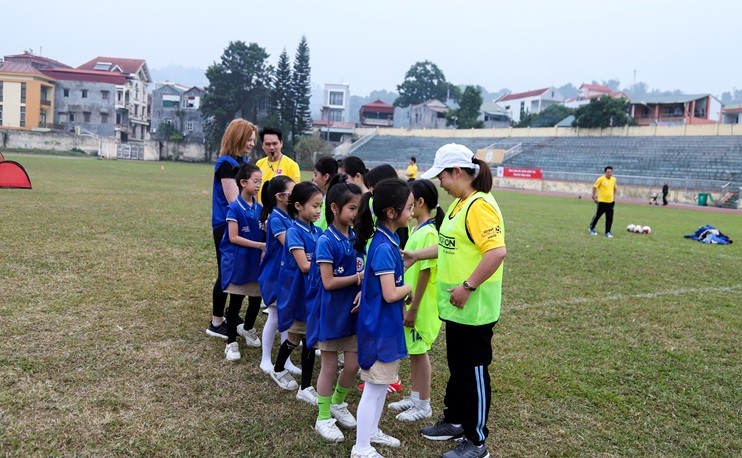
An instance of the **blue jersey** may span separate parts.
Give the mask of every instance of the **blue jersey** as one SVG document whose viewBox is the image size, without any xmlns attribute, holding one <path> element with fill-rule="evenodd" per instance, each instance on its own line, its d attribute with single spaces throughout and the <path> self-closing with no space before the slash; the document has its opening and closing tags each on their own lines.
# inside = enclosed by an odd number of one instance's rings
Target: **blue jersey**
<svg viewBox="0 0 742 458">
<path fill-rule="evenodd" d="M 234 244 L 229 239 L 229 232 L 226 231 L 220 244 L 221 260 L 222 290 L 227 289 L 228 284 L 243 285 L 250 282 L 256 282 L 258 279 L 261 250 L 257 248 L 250 248 Z M 262 242 L 262 230 L 259 219 L 262 207 L 254 197 L 251 205 L 238 195 L 237 199 L 229 205 L 226 214 L 226 221 L 233 221 L 237 223 L 239 236 L 257 242 Z"/>
<path fill-rule="evenodd" d="M 380 224 L 375 232 L 368 250 L 358 318 L 358 360 L 361 368 L 367 370 L 377 361 L 390 362 L 403 358 L 407 354 L 403 323 L 404 304 L 402 299 L 389 304 L 383 299 L 379 275 L 393 274 L 396 287 L 404 285 L 404 266 L 399 247 L 399 237 Z"/>
<path fill-rule="evenodd" d="M 319 291 L 317 300 L 308 317 L 307 326 L 307 341 L 310 346 L 319 341 L 325 341 L 355 335 L 357 326 L 357 314 L 351 312 L 353 305 L 353 301 L 359 289 L 355 283 L 346 287 L 329 291 L 324 288 L 321 277 L 322 272 L 318 271 Z M 333 268 L 333 277 L 346 277 L 351 276 L 357 279 L 357 273 L 363 271 L 364 265 L 364 257 L 353 248 L 356 238 L 355 233 L 350 229 L 348 238 L 340 232 L 332 225 L 318 238 L 316 253 L 316 262 L 319 267 L 323 263 L 330 263 Z"/>
<path fill-rule="evenodd" d="M 274 208 L 267 220 L 266 225 L 266 253 L 260 266 L 259 282 L 261 293 L 266 304 L 271 305 L 275 303 L 277 298 L 277 280 L 284 247 L 276 237 L 285 233 L 292 223 L 290 216 L 279 208 Z"/>
<path fill-rule="evenodd" d="M 228 155 L 223 156 L 219 156 L 215 164 L 214 169 L 212 196 L 212 227 L 215 228 L 222 226 L 226 224 L 226 213 L 229 203 L 224 195 L 224 191 L 221 179 L 216 176 L 217 172 L 222 165 L 227 162 L 233 167 L 237 167 L 241 164 L 238 160 Z M 246 156 L 241 160 L 246 163 L 248 158 Z"/>
<path fill-rule="evenodd" d="M 318 268 L 313 261 L 317 240 L 320 234 L 320 230 L 312 224 L 308 225 L 296 218 L 286 232 L 285 244 L 278 276 L 277 306 L 278 324 L 279 331 L 286 331 L 294 321 L 307 322 L 307 305 L 313 303 L 317 292 L 310 281 L 312 275 Z M 301 272 L 292 252 L 296 249 L 304 250 L 310 265 L 310 271 L 306 274 Z"/>
</svg>

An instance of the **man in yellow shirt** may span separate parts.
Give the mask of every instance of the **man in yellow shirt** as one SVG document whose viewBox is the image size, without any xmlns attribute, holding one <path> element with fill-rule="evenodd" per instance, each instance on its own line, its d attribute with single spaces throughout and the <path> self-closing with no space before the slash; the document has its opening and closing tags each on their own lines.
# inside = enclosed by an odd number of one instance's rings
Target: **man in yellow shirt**
<svg viewBox="0 0 742 458">
<path fill-rule="evenodd" d="M 272 178 L 279 175 L 285 175 L 289 177 L 297 183 L 301 181 L 300 169 L 297 163 L 289 157 L 282 154 L 282 133 L 280 129 L 269 127 L 265 127 L 259 131 L 259 135 L 263 150 L 267 156 L 257 161 L 256 164 L 262 172 L 262 179 L 263 183 L 267 183 Z M 263 185 L 258 193 L 258 199 L 260 202 L 260 197 Z"/>
<path fill-rule="evenodd" d="M 414 157 L 410 157 L 408 166 L 406 169 L 405 174 L 408 179 L 408 182 L 414 181 L 417 177 L 418 169 L 416 163 L 416 157 L 412 156 Z"/>
<path fill-rule="evenodd" d="M 589 231 L 591 235 L 597 235 L 595 228 L 600 217 L 605 213 L 605 236 L 609 238 L 613 237 L 611 230 L 615 201 L 615 193 L 617 188 L 616 179 L 613 175 L 613 168 L 607 165 L 604 170 L 604 176 L 599 177 L 594 184 L 592 191 L 592 199 L 597 205 L 597 209 L 589 227 Z"/>
</svg>

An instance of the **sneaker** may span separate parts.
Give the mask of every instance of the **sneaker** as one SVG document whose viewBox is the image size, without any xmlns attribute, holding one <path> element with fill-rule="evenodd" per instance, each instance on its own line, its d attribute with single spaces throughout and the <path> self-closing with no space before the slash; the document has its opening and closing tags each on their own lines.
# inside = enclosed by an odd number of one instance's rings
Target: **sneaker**
<svg viewBox="0 0 742 458">
<path fill-rule="evenodd" d="M 315 389 L 311 386 L 307 387 L 308 388 L 301 389 L 297 392 L 296 399 L 304 401 L 310 404 L 310 405 L 317 406 L 317 399 L 318 395 Z"/>
<path fill-rule="evenodd" d="M 400 379 L 398 379 L 397 382 L 388 385 L 387 389 L 387 393 L 396 393 L 402 391 L 403 386 Z M 362 391 L 363 391 L 365 385 L 366 384 L 362 383 L 358 385 L 358 389 Z"/>
<path fill-rule="evenodd" d="M 343 442 L 345 438 L 343 434 L 337 426 L 335 425 L 336 421 L 335 419 L 320 420 L 318 419 L 315 423 L 314 429 L 325 439 L 331 442 Z"/>
<path fill-rule="evenodd" d="M 302 370 L 289 362 L 288 361 L 285 365 L 285 369 L 291 374 L 295 376 L 301 376 L 302 372 Z"/>
<path fill-rule="evenodd" d="M 261 340 L 257 336 L 256 332 L 254 328 L 246 331 L 244 329 L 244 323 L 237 326 L 237 333 L 245 338 L 246 344 L 249 347 L 261 347 Z"/>
<path fill-rule="evenodd" d="M 210 322 L 208 327 L 206 330 L 206 334 L 210 336 L 215 337 L 221 338 L 227 340 L 227 333 L 226 320 L 217 326 L 214 326 L 212 322 Z"/>
<path fill-rule="evenodd" d="M 589 231 L 590 235 L 597 235 L 597 231 L 594 229 L 593 228 L 589 228 Z"/>
<path fill-rule="evenodd" d="M 389 403 L 387 407 L 391 410 L 399 412 L 404 411 L 411 408 L 415 406 L 415 404 L 411 396 L 405 396 L 402 400 L 395 402 Z"/>
<path fill-rule="evenodd" d="M 348 404 L 344 402 L 344 403 L 336 405 L 331 404 L 330 409 L 331 414 L 337 421 L 340 425 L 345 428 L 350 429 L 356 428 L 357 422 L 354 416 L 349 412 L 348 408 Z"/>
<path fill-rule="evenodd" d="M 608 238 L 613 238 L 613 236 L 611 232 L 606 232 L 605 236 Z"/>
<path fill-rule="evenodd" d="M 440 441 L 444 440 L 457 439 L 463 437 L 464 433 L 464 428 L 460 426 L 456 426 L 442 420 L 433 425 L 424 427 L 421 430 L 421 435 L 427 439 Z"/>
<path fill-rule="evenodd" d="M 489 458 L 490 456 L 485 445 L 477 446 L 472 443 L 468 438 L 464 438 L 463 440 L 459 441 L 458 445 L 453 449 L 443 454 L 443 458 Z"/>
<path fill-rule="evenodd" d="M 233 342 L 226 345 L 225 350 L 225 356 L 228 361 L 238 361 L 241 357 L 238 346 L 238 342 Z"/>
<path fill-rule="evenodd" d="M 367 449 L 359 452 L 354 444 L 351 451 L 351 458 L 385 458 L 374 449 L 376 448 L 370 447 Z"/>
<path fill-rule="evenodd" d="M 417 406 L 415 406 L 402 412 L 396 416 L 396 420 L 404 422 L 412 422 L 424 419 L 432 418 L 432 408 L 425 410 Z"/>
<path fill-rule="evenodd" d="M 388 435 L 384 433 L 379 429 L 371 436 L 370 441 L 373 444 L 385 445 L 391 447 L 398 447 L 402 444 L 398 439 Z"/>
<path fill-rule="evenodd" d="M 279 387 L 283 389 L 288 391 L 292 391 L 298 388 L 298 384 L 286 370 L 276 373 L 272 368 L 269 375 Z"/>
</svg>

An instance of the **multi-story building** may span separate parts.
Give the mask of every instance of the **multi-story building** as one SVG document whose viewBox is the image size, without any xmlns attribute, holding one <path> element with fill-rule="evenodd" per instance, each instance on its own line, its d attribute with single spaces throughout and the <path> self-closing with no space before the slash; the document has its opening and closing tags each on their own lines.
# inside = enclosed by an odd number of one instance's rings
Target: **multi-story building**
<svg viewBox="0 0 742 458">
<path fill-rule="evenodd" d="M 564 97 L 553 87 L 550 87 L 541 89 L 518 93 L 512 93 L 504 95 L 495 101 L 502 106 L 510 119 L 515 123 L 520 122 L 522 115 L 530 113 L 536 114 L 541 112 L 550 105 L 560 104 L 564 101 Z"/>
<path fill-rule="evenodd" d="M 349 85 L 345 84 L 325 84 L 323 105 L 321 109 L 321 121 L 340 122 L 346 123 L 350 121 L 350 96 Z"/>
<path fill-rule="evenodd" d="M 152 81 L 145 59 L 135 59 L 104 57 L 99 56 L 76 68 L 82 70 L 108 72 L 125 76 L 124 84 L 116 85 L 116 93 L 110 95 L 114 97 L 116 138 L 123 142 L 131 140 L 145 140 L 149 138 L 148 101 L 148 84 Z"/>
<path fill-rule="evenodd" d="M 577 108 L 581 106 L 589 104 L 591 101 L 606 95 L 613 98 L 623 98 L 629 100 L 628 95 L 622 91 L 615 91 L 609 87 L 602 85 L 583 83 L 578 89 L 578 93 L 576 97 L 572 97 L 564 100 L 563 105 L 569 108 Z"/>
<path fill-rule="evenodd" d="M 630 116 L 636 120 L 637 124 L 642 126 L 653 125 L 713 124 L 722 122 L 722 104 L 716 97 L 710 94 L 670 94 L 664 95 L 648 94 L 641 98 L 631 101 Z"/>
<path fill-rule="evenodd" d="M 184 140 L 200 142 L 204 141 L 204 127 L 200 104 L 205 93 L 204 89 L 196 86 L 190 88 L 176 83 L 167 82 L 157 85 L 152 94 L 150 131 L 153 136 L 161 140 L 166 140 L 157 134 L 162 123 L 172 125 L 175 131 L 183 136 Z"/>
<path fill-rule="evenodd" d="M 55 79 L 44 74 L 34 66 L 29 63 L 19 63 L 10 61 L 0 64 L 0 127 L 9 129 L 30 130 L 50 128 L 54 110 Z"/>
</svg>

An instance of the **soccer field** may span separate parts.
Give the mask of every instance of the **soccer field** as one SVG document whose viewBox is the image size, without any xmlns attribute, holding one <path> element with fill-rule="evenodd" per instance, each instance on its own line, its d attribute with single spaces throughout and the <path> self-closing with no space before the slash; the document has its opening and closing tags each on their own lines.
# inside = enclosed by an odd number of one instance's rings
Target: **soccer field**
<svg viewBox="0 0 742 458">
<path fill-rule="evenodd" d="M 224 361 L 224 342 L 204 334 L 211 312 L 211 293 L 216 267 L 210 224 L 212 165 L 165 162 L 151 163 L 6 154 L 6 159 L 19 161 L 30 175 L 34 190 L 0 190 L 0 437 L 3 453 L 10 456 L 161 456 L 348 457 L 356 434 L 347 430 L 344 444 L 325 444 L 312 429 L 317 410 L 281 391 L 258 368 L 260 349 L 241 346 L 242 358 L 237 364 Z M 505 264 L 502 317 L 495 328 L 489 449 L 493 456 L 742 456 L 742 362 L 740 354 L 742 316 L 742 213 L 728 214 L 634 204 L 617 204 L 613 239 L 590 236 L 586 230 L 595 205 L 590 201 L 494 190 L 504 216 L 508 254 Z M 381 429 L 403 441 L 400 449 L 377 448 L 386 457 L 436 457 L 454 445 L 427 441 L 419 435 L 420 424 L 399 423 L 385 410 Z M 441 414 L 447 377 L 443 331 L 432 353 L 434 417 Z M 704 224 L 713 224 L 738 242 L 728 246 L 705 245 L 682 238 Z M 626 233 L 628 223 L 652 226 L 652 235 Z M 355 413 L 361 391 L 353 389 L 347 400 Z M 408 361 L 402 362 L 402 378 L 408 391 Z M 261 330 L 265 315 L 260 314 L 257 328 Z"/>
</svg>

